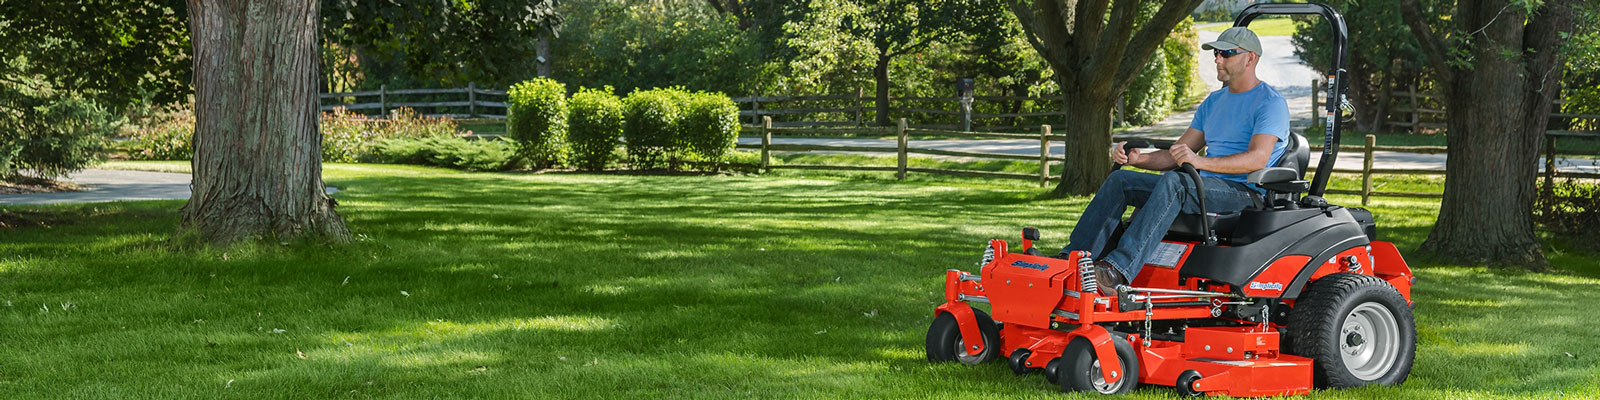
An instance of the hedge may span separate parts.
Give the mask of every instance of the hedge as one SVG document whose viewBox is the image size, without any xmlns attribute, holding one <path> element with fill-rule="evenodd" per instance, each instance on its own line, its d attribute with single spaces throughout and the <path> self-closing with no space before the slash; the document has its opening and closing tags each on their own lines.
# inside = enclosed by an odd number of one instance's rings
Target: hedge
<svg viewBox="0 0 1600 400">
<path fill-rule="evenodd" d="M 596 171 L 604 169 L 616 149 L 620 145 L 624 126 L 623 103 L 613 92 L 613 88 L 608 86 L 603 89 L 582 89 L 571 97 L 568 120 L 569 124 L 569 138 L 575 165 L 582 170 Z"/>
<path fill-rule="evenodd" d="M 512 86 L 508 92 L 508 106 L 507 124 L 508 134 L 518 142 L 518 156 L 537 168 L 546 168 L 562 165 L 567 155 L 567 106 L 565 85 L 549 78 L 537 78 Z"/>
</svg>

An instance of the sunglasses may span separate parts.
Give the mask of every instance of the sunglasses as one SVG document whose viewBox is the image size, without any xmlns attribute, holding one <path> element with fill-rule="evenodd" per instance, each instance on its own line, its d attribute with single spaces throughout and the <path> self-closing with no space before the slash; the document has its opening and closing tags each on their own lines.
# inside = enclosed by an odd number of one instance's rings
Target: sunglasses
<svg viewBox="0 0 1600 400">
<path fill-rule="evenodd" d="M 1213 51 L 1215 56 L 1219 56 L 1225 58 L 1230 58 L 1237 55 L 1247 52 L 1246 50 L 1242 49 L 1234 48 L 1236 49 L 1214 49 Z"/>
</svg>

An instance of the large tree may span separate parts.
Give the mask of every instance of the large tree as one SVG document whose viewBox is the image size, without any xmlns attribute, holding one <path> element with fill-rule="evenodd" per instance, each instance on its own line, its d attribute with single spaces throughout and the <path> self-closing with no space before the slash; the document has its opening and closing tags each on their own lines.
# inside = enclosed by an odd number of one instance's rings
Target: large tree
<svg viewBox="0 0 1600 400">
<path fill-rule="evenodd" d="M 959 34 L 1003 28 L 1001 3 L 993 0 L 947 0 L 931 1 L 909 0 L 862 0 L 863 12 L 860 18 L 846 18 L 843 29 L 869 41 L 877 52 L 873 71 L 875 86 L 876 124 L 890 125 L 889 104 L 890 74 L 889 67 L 894 58 L 916 51 L 934 43 L 959 39 Z"/>
<path fill-rule="evenodd" d="M 1562 39 L 1572 31 L 1579 0 L 1523 1 L 1487 0 L 1460 0 L 1435 5 L 1454 12 L 1448 20 L 1427 18 L 1417 0 L 1405 0 L 1404 19 L 1416 34 L 1445 98 L 1448 152 L 1445 192 L 1437 222 L 1421 250 L 1465 262 L 1518 265 L 1541 270 L 1546 262 L 1533 231 L 1532 213 L 1536 196 L 1537 162 L 1553 99 L 1558 98 L 1563 67 Z"/>
<path fill-rule="evenodd" d="M 189 92 L 190 66 L 188 37 L 185 27 L 183 2 L 179 0 L 84 0 L 80 1 L 0 2 L 0 61 L 0 76 L 12 79 L 24 75 L 41 80 L 54 89 L 83 96 L 114 110 L 146 100 L 159 104 L 181 101 Z"/>
<path fill-rule="evenodd" d="M 318 64 L 317 18 L 319 9 L 317 0 L 264 0 L 220 2 L 189 0 L 190 33 L 193 45 L 196 128 L 194 142 L 192 197 L 183 208 L 182 225 L 216 244 L 260 238 L 284 242 L 304 237 L 346 241 L 351 236 L 326 193 L 321 176 L 321 138 L 317 98 Z"/>
<path fill-rule="evenodd" d="M 1200 4 L 1200 0 L 1155 1 L 1141 0 L 1007 0 L 1012 11 L 1018 18 L 1029 41 L 1056 73 L 1064 98 L 1065 123 L 1055 132 L 1068 137 L 1062 179 L 1054 192 L 1057 196 L 1094 193 L 1110 171 L 1111 112 L 1117 98 L 1143 69 L 1174 27 Z"/>
</svg>

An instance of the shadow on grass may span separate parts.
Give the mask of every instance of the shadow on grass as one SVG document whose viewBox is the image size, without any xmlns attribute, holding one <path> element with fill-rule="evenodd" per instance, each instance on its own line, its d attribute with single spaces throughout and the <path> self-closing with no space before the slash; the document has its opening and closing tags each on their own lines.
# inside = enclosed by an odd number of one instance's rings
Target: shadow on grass
<svg viewBox="0 0 1600 400">
<path fill-rule="evenodd" d="M 17 351 L 0 363 L 0 390 L 25 395 L 198 397 L 407 395 L 421 397 L 912 397 L 1059 397 L 1038 375 L 1016 378 L 999 363 L 973 368 L 925 363 L 921 343 L 947 267 L 973 270 L 984 239 L 1013 237 L 1021 225 L 1037 225 L 1059 247 L 1085 199 L 1036 200 L 1037 188 L 978 190 L 942 186 L 815 178 L 472 174 L 363 168 L 362 176 L 333 170 L 343 216 L 363 240 L 345 247 L 264 248 L 169 254 L 162 242 L 176 224 L 177 201 L 48 207 L 51 212 L 80 213 L 76 225 L 0 232 L 0 323 L 10 328 L 0 343 Z M 1324 396 L 1446 398 L 1455 394 L 1544 396 L 1592 387 L 1595 370 L 1584 322 L 1600 319 L 1596 311 L 1571 306 L 1596 302 L 1594 280 L 1548 275 L 1502 276 L 1476 268 L 1424 268 L 1417 294 L 1422 341 L 1412 381 L 1404 387 L 1328 392 Z M 1410 249 L 1427 233 L 1415 211 L 1396 205 L 1381 212 L 1401 215 L 1383 231 Z M 1174 392 L 1148 388 L 1136 397 L 1167 398 Z"/>
</svg>

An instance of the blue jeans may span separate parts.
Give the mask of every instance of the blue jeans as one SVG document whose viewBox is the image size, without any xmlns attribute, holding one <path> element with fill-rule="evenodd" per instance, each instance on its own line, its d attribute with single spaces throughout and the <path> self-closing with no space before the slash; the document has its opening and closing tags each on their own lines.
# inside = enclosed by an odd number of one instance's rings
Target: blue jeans
<svg viewBox="0 0 1600 400">
<path fill-rule="evenodd" d="M 1080 251 L 1097 252 L 1104 248 L 1120 221 L 1120 217 L 1128 206 L 1138 207 L 1129 226 L 1121 237 L 1116 249 L 1105 255 L 1091 254 L 1097 258 L 1109 262 L 1131 282 L 1142 269 L 1147 255 L 1154 251 L 1180 212 L 1194 214 L 1199 212 L 1192 180 L 1182 172 L 1169 171 L 1159 175 L 1125 170 L 1118 170 L 1113 172 L 1098 190 L 1073 230 L 1069 245 L 1061 252 Z M 1215 178 L 1204 177 L 1207 213 L 1216 214 L 1236 213 L 1254 204 L 1251 194 L 1255 191 L 1242 183 Z"/>
</svg>

